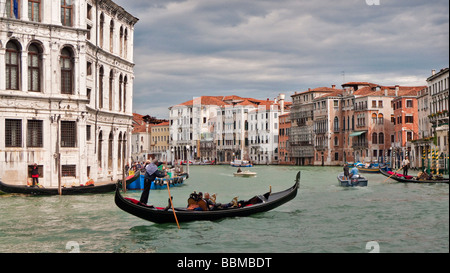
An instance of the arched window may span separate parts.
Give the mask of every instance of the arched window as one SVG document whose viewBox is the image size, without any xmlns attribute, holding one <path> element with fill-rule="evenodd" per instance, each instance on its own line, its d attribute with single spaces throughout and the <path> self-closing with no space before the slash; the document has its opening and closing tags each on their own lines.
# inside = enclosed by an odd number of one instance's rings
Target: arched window
<svg viewBox="0 0 450 273">
<path fill-rule="evenodd" d="M 384 118 L 383 114 L 379 113 L 381 114 L 378 114 L 378 124 L 383 124 L 384 122 Z"/>
<path fill-rule="evenodd" d="M 37 92 L 41 92 L 41 79 L 42 61 L 42 57 L 40 47 L 39 47 L 35 44 L 31 44 L 28 50 L 28 90 L 31 91 Z"/>
<path fill-rule="evenodd" d="M 128 31 L 125 27 L 124 40 L 124 57 L 125 59 L 129 56 L 127 56 L 128 52 Z"/>
<path fill-rule="evenodd" d="M 113 134 L 114 133 L 110 132 L 108 142 L 108 169 L 112 169 L 113 155 Z"/>
<path fill-rule="evenodd" d="M 110 71 L 109 80 L 109 110 L 113 111 L 113 93 L 114 77 L 114 71 L 112 70 Z"/>
<path fill-rule="evenodd" d="M 119 79 L 119 96 L 118 94 L 119 98 L 119 109 L 117 110 L 122 111 L 123 107 L 122 109 L 122 96 L 123 82 L 123 78 L 122 74 L 120 74 Z"/>
<path fill-rule="evenodd" d="M 379 144 L 384 144 L 384 134 L 383 133 L 379 133 Z"/>
<path fill-rule="evenodd" d="M 123 56 L 123 49 L 124 37 L 124 33 L 123 26 L 120 27 L 120 32 L 119 36 L 120 35 L 119 45 L 119 49 L 120 53 L 119 51 L 120 56 Z"/>
<path fill-rule="evenodd" d="M 100 16 L 100 20 L 99 41 L 100 45 L 98 45 L 102 48 L 103 48 L 104 34 L 104 24 L 105 20 L 104 15 L 102 12 Z"/>
<path fill-rule="evenodd" d="M 61 54 L 60 60 L 61 74 L 61 93 L 64 94 L 73 94 L 73 55 L 72 50 L 66 47 L 62 49 Z"/>
<path fill-rule="evenodd" d="M 103 108 L 103 88 L 104 74 L 104 70 L 103 65 L 101 68 L 100 66 L 99 77 L 99 94 L 98 98 L 99 102 L 99 106 L 98 106 L 100 109 Z"/>
<path fill-rule="evenodd" d="M 377 144 L 378 137 L 377 133 L 373 133 L 372 136 L 372 144 Z"/>
<path fill-rule="evenodd" d="M 122 146 L 121 148 L 122 142 L 122 132 L 119 133 L 118 142 L 118 151 L 117 149 L 118 157 L 117 155 L 118 161 L 117 161 L 118 163 L 118 167 L 119 173 L 122 173 Z"/>
<path fill-rule="evenodd" d="M 125 165 L 127 162 L 127 152 L 126 154 L 127 148 L 126 149 L 127 145 L 127 138 L 126 133 L 123 134 L 122 147 L 122 152 L 124 160 L 123 164 Z"/>
<path fill-rule="evenodd" d="M 20 48 L 15 41 L 9 41 L 6 46 L 5 63 L 6 73 L 5 77 L 6 81 L 6 89 L 13 90 L 19 90 L 20 68 Z"/>
<path fill-rule="evenodd" d="M 372 120 L 373 124 L 377 124 L 377 115 L 378 114 L 374 113 L 372 115 Z"/>
<path fill-rule="evenodd" d="M 126 110 L 127 102 L 127 76 L 124 77 L 123 88 L 123 111 L 126 112 L 127 108 Z"/>
<path fill-rule="evenodd" d="M 103 142 L 102 135 L 102 131 L 100 131 L 98 139 L 98 167 L 101 168 L 102 168 L 102 146 Z"/>
<path fill-rule="evenodd" d="M 114 47 L 114 22 L 112 19 L 110 22 L 110 52 L 113 53 Z"/>
<path fill-rule="evenodd" d="M 339 121 L 338 117 L 335 117 L 334 120 L 334 129 L 335 133 L 337 131 L 339 131 Z"/>
</svg>

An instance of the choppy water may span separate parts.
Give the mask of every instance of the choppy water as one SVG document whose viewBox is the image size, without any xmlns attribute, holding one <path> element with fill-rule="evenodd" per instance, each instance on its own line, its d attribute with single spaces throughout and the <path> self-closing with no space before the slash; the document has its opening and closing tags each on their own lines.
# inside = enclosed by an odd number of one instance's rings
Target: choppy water
<svg viewBox="0 0 450 273">
<path fill-rule="evenodd" d="M 449 184 L 426 185 L 397 183 L 391 180 L 385 182 L 385 177 L 380 174 L 367 174 L 370 186 L 362 188 L 343 188 L 338 186 L 336 176 L 342 169 L 337 167 L 307 167 L 255 166 L 250 170 L 258 172 L 257 178 L 236 178 L 231 175 L 237 169 L 227 166 L 190 166 L 191 177 L 183 187 L 171 188 L 175 206 L 185 206 L 189 194 L 194 190 L 219 194 L 216 201 L 227 202 L 237 195 L 242 200 L 267 191 L 271 184 L 274 192 L 282 190 L 292 185 L 297 171 L 302 170 L 301 184 L 297 197 L 288 203 L 274 210 L 249 217 L 186 223 L 181 223 L 181 230 L 174 224 L 154 224 L 127 214 L 115 206 L 113 193 L 96 195 L 36 197 L 19 195 L 0 195 L 0 252 L 68 252 L 77 248 L 82 252 L 155 252 L 159 253 L 176 252 L 186 253 L 197 252 L 293 252 L 307 253 L 340 252 L 365 253 L 373 240 L 381 253 L 400 252 L 449 252 Z M 168 191 L 155 190 L 150 193 L 150 203 L 160 206 L 167 205 Z M 126 196 L 139 198 L 140 191 L 127 191 Z"/>
</svg>

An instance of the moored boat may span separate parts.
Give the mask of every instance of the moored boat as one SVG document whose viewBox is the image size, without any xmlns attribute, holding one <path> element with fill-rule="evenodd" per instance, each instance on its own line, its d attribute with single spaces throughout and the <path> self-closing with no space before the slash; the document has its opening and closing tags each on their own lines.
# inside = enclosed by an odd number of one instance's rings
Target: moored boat
<svg viewBox="0 0 450 273">
<path fill-rule="evenodd" d="M 350 178 L 346 179 L 344 177 L 344 171 L 337 176 L 337 178 L 340 186 L 346 187 L 365 186 L 369 185 L 368 184 L 368 179 L 360 175 L 356 175 L 357 177 Z"/>
<path fill-rule="evenodd" d="M 368 163 L 364 164 L 359 162 L 355 164 L 355 165 L 359 171 L 359 172 L 368 173 L 378 173 L 380 172 L 379 168 L 379 164 L 377 163 Z"/>
<path fill-rule="evenodd" d="M 362 167 L 358 166 L 357 169 L 360 171 L 358 172 L 369 173 L 379 173 L 380 171 L 381 170 L 377 167 Z"/>
<path fill-rule="evenodd" d="M 59 191 L 57 187 L 53 187 L 51 188 L 34 186 L 22 185 L 13 185 L 4 183 L 0 180 L 0 191 L 7 193 L 21 194 L 38 195 L 59 195 Z M 61 195 L 72 195 L 85 194 L 104 193 L 113 192 L 116 187 L 116 183 L 108 183 L 102 184 L 85 186 L 81 186 L 61 187 Z M 137 175 L 130 176 L 126 178 L 127 184 L 130 183 L 138 178 L 139 174 L 135 174 Z"/>
<path fill-rule="evenodd" d="M 394 173 L 391 168 L 387 167 L 381 167 L 380 170 L 381 174 L 396 181 L 406 183 L 422 183 L 426 184 L 441 183 L 449 183 L 449 178 L 441 178 L 433 177 L 433 179 L 417 179 L 417 177 L 412 176 L 408 175 L 406 176 L 402 174 L 398 173 Z"/>
<path fill-rule="evenodd" d="M 230 165 L 233 167 L 252 167 L 252 165 L 249 161 L 245 160 L 235 160 L 230 163 Z"/>
<path fill-rule="evenodd" d="M 166 178 L 157 178 L 153 181 L 152 182 L 150 189 L 153 190 L 166 189 L 167 187 L 167 183 L 169 183 L 170 187 L 175 187 L 183 185 L 185 180 L 188 179 L 189 175 L 187 173 L 183 173 L 174 177 Z M 140 178 L 133 183 L 127 183 L 127 189 L 130 190 L 140 190 L 144 189 L 144 179 L 145 175 L 140 175 Z"/>
<path fill-rule="evenodd" d="M 247 204 L 240 207 L 209 210 L 203 211 L 188 210 L 185 208 L 175 208 L 175 211 L 178 222 L 182 222 L 204 220 L 216 220 L 229 217 L 243 217 L 262 212 L 266 212 L 284 204 L 296 197 L 300 181 L 300 172 L 298 172 L 296 178 L 294 186 L 282 191 L 274 193 L 269 192 L 261 195 L 257 195 L 247 200 L 242 202 L 242 204 Z M 122 196 L 119 187 L 116 187 L 115 202 L 118 207 L 126 212 L 138 217 L 152 222 L 159 223 L 175 222 L 174 213 L 172 209 L 168 208 L 157 207 L 140 204 L 138 200 Z"/>
</svg>

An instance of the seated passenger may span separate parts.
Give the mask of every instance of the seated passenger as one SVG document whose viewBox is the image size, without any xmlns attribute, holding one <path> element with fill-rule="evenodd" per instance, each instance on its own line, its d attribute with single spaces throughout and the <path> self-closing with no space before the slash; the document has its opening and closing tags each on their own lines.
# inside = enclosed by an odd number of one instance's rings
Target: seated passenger
<svg viewBox="0 0 450 273">
<path fill-rule="evenodd" d="M 214 209 L 216 205 L 214 201 L 212 200 L 211 199 L 209 193 L 206 192 L 204 197 L 204 201 L 205 201 L 209 210 L 213 210 Z"/>
<path fill-rule="evenodd" d="M 357 167 L 353 167 L 350 172 L 350 178 L 357 178 L 359 175 L 359 169 L 358 171 Z"/>
</svg>

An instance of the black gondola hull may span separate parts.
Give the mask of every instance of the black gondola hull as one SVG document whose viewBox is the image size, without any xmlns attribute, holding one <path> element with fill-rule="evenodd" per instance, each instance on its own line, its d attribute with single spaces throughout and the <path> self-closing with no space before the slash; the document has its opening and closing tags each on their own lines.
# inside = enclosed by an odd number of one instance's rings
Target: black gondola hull
<svg viewBox="0 0 450 273">
<path fill-rule="evenodd" d="M 210 221 L 231 217 L 243 217 L 271 210 L 286 203 L 296 197 L 299 186 L 299 173 L 296 178 L 298 178 L 294 186 L 284 191 L 271 194 L 267 200 L 263 195 L 258 196 L 264 202 L 244 207 L 238 208 L 219 209 L 208 211 L 197 211 L 187 210 L 183 208 L 175 208 L 176 215 L 178 222 L 201 221 L 207 220 Z M 116 188 L 115 201 L 116 205 L 121 209 L 135 216 L 151 222 L 160 223 L 166 223 L 175 222 L 174 212 L 171 209 L 167 210 L 148 207 L 134 203 L 128 199 L 124 198 L 120 193 L 120 188 Z"/>
<path fill-rule="evenodd" d="M 47 188 L 33 187 L 22 185 L 14 185 L 6 184 L 0 181 L 0 191 L 7 193 L 19 194 L 40 195 L 59 195 L 58 188 Z M 116 187 L 116 183 L 108 183 L 108 184 L 89 186 L 63 187 L 61 189 L 61 195 L 68 195 L 91 194 L 95 194 L 113 192 Z M 139 174 L 127 179 L 127 184 L 132 182 L 139 177 Z"/>
</svg>

